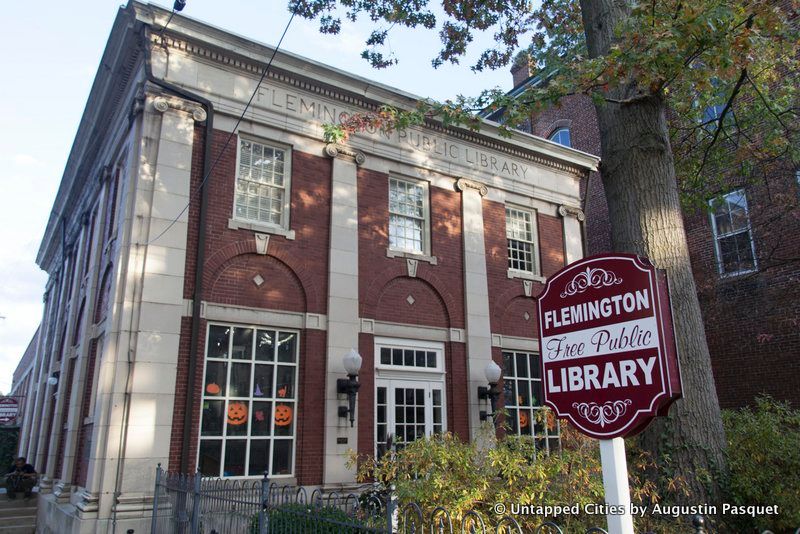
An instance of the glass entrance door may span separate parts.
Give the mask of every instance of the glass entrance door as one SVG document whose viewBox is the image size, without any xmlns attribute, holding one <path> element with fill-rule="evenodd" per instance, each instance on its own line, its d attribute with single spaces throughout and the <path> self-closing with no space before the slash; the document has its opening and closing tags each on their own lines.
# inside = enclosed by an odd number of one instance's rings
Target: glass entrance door
<svg viewBox="0 0 800 534">
<path fill-rule="evenodd" d="M 399 447 L 414 440 L 437 433 L 443 432 L 446 428 L 445 416 L 443 404 L 443 383 L 434 381 L 419 381 L 396 379 L 377 379 L 376 430 L 376 453 L 379 457 L 386 451 L 389 438 Z"/>
</svg>

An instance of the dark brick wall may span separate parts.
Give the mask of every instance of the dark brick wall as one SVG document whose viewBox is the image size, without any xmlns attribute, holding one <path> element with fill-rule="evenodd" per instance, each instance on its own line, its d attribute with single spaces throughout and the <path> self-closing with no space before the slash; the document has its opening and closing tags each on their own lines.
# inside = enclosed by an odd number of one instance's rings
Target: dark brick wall
<svg viewBox="0 0 800 534">
<path fill-rule="evenodd" d="M 794 168 L 788 165 L 781 170 L 763 177 L 755 184 L 746 187 L 759 269 L 756 273 L 734 277 L 721 277 L 717 272 L 713 233 L 708 214 L 702 210 L 683 213 L 691 259 L 701 305 L 719 399 L 722 407 L 730 408 L 751 404 L 757 395 L 764 392 L 800 407 L 800 314 L 800 213 L 798 184 Z M 561 104 L 532 117 L 532 132 L 546 138 L 558 127 L 571 127 L 573 148 L 600 155 L 600 143 L 596 115 L 589 99 L 580 95 L 564 98 Z M 609 215 L 600 175 L 594 172 L 582 189 L 585 199 L 587 246 L 590 255 L 611 251 Z M 741 185 L 737 176 L 732 175 L 730 186 Z"/>
</svg>

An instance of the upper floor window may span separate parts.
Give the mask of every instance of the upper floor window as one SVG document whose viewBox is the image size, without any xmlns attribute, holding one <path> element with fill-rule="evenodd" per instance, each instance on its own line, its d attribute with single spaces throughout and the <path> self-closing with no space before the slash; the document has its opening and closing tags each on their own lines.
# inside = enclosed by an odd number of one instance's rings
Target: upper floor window
<svg viewBox="0 0 800 534">
<path fill-rule="evenodd" d="M 753 241 L 749 218 L 746 196 L 744 190 L 740 189 L 709 202 L 712 209 L 712 228 L 714 233 L 716 254 L 719 272 L 724 275 L 742 273 L 752 271 L 757 268 Z"/>
<path fill-rule="evenodd" d="M 239 138 L 235 202 L 235 218 L 284 228 L 288 226 L 290 168 L 290 153 L 288 149 L 265 144 L 248 139 Z"/>
<path fill-rule="evenodd" d="M 262 476 L 266 470 L 271 476 L 288 476 L 293 474 L 296 418 L 298 343 L 298 336 L 296 332 L 257 327 L 246 327 L 212 324 L 208 330 L 205 369 L 202 396 L 202 407 L 198 467 L 203 475 L 217 477 Z"/>
<path fill-rule="evenodd" d="M 550 135 L 549 140 L 567 147 L 571 147 L 571 138 L 570 131 L 567 127 L 558 129 Z"/>
<path fill-rule="evenodd" d="M 508 249 L 508 265 L 511 270 L 534 274 L 538 274 L 537 247 L 535 216 L 535 212 L 506 206 L 506 229 Z"/>
<path fill-rule="evenodd" d="M 389 248 L 396 250 L 423 255 L 429 253 L 429 233 L 428 229 L 429 211 L 427 184 L 423 182 L 412 181 L 390 178 L 389 183 Z"/>
</svg>

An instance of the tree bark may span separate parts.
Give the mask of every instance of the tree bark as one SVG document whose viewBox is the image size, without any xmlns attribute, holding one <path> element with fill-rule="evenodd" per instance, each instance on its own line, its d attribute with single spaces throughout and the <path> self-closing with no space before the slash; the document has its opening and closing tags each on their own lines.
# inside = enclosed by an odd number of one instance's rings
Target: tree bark
<svg viewBox="0 0 800 534">
<path fill-rule="evenodd" d="M 690 262 L 666 120 L 666 104 L 662 94 L 639 94 L 634 80 L 610 89 L 608 97 L 623 101 L 634 98 L 626 104 L 607 103 L 596 106 L 601 138 L 601 173 L 608 205 L 613 247 L 616 251 L 633 253 L 647 257 L 659 268 L 666 269 L 670 286 L 677 345 L 683 383 L 683 398 L 672 406 L 668 417 L 656 419 L 642 434 L 642 447 L 652 452 L 659 467 L 672 470 L 665 473 L 682 478 L 690 494 L 682 499 L 687 503 L 720 503 L 719 478 L 726 473 L 724 433 L 700 308 Z M 614 27 L 630 14 L 628 0 L 580 0 L 589 57 L 603 57 L 615 41 Z M 668 455 L 671 461 L 668 467 L 662 461 Z"/>
</svg>

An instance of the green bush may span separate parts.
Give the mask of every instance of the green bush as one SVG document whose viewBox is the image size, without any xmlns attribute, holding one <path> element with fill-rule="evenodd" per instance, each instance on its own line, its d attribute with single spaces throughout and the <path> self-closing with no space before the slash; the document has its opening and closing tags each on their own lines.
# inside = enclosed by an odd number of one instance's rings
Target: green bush
<svg viewBox="0 0 800 534">
<path fill-rule="evenodd" d="M 741 516 L 726 516 L 727 521 L 736 522 L 732 526 L 739 532 L 756 529 L 791 530 L 800 527 L 800 410 L 793 409 L 787 404 L 778 402 L 767 396 L 757 398 L 755 407 L 723 411 L 723 419 L 727 436 L 729 477 L 727 488 L 730 505 L 778 505 L 779 515 L 757 517 Z"/>
<path fill-rule="evenodd" d="M 562 422 L 562 451 L 549 454 L 536 450 L 531 438 L 511 436 L 494 441 L 492 426 L 484 426 L 478 438 L 467 443 L 448 433 L 406 444 L 393 458 L 351 457 L 351 464 L 357 462 L 360 482 L 376 480 L 385 484 L 394 483 L 400 506 L 413 502 L 418 504 L 426 515 L 439 505 L 450 511 L 454 525 L 459 524 L 467 510 L 474 509 L 493 523 L 500 519 L 494 508 L 495 503 L 502 503 L 510 513 L 512 504 L 539 506 L 578 506 L 579 514 L 566 513 L 554 516 L 531 514 L 513 515 L 525 531 L 532 531 L 544 521 L 554 521 L 566 532 L 581 531 L 591 526 L 604 526 L 605 516 L 584 514 L 586 505 L 603 503 L 602 473 L 597 441 L 585 437 Z M 636 456 L 631 465 L 631 486 L 634 503 L 659 501 L 655 487 L 638 472 L 653 466 L 645 456 Z M 675 519 L 646 517 L 636 520 L 637 531 L 675 532 Z"/>
</svg>

